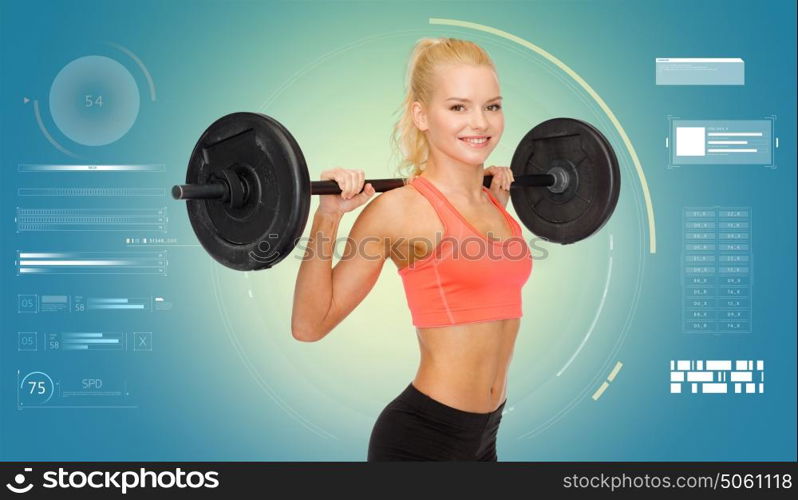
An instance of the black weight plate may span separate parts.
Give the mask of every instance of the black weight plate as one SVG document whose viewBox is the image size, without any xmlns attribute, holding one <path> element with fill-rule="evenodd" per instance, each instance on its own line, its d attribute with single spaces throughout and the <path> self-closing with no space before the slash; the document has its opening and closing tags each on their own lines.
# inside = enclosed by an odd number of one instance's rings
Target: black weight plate
<svg viewBox="0 0 798 500">
<path fill-rule="evenodd" d="M 225 201 L 215 200 L 186 200 L 190 222 L 201 244 L 212 257 L 225 266 L 238 270 L 254 270 L 268 268 L 278 263 L 292 251 L 303 232 L 308 219 L 310 204 L 310 180 L 305 160 L 296 141 L 280 123 L 267 115 L 245 112 L 225 115 L 209 126 L 199 139 L 190 157 L 186 179 L 186 184 L 198 184 L 216 182 L 223 177 L 222 170 L 229 169 L 245 180 L 249 192 L 245 204 L 235 208 Z"/>
<path fill-rule="evenodd" d="M 556 193 L 545 187 L 514 187 L 511 191 L 511 196 L 516 212 L 523 223 L 532 233 L 549 241 L 564 244 L 570 244 L 588 237 L 600 229 L 611 216 L 617 203 L 620 189 L 620 171 L 614 151 L 605 136 L 593 126 L 583 121 L 567 118 L 556 118 L 541 123 L 528 132 L 520 142 L 511 162 L 511 168 L 515 177 L 528 174 L 545 174 L 555 167 L 562 168 L 571 175 L 568 187 L 562 193 Z"/>
</svg>

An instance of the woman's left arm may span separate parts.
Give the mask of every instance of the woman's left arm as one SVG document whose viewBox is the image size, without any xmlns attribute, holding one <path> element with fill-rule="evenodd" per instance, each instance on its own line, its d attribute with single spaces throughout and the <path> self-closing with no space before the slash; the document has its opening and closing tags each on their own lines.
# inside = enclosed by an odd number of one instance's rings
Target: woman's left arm
<svg viewBox="0 0 798 500">
<path fill-rule="evenodd" d="M 492 175 L 493 177 L 489 188 L 494 197 L 495 197 L 505 208 L 510 197 L 510 185 L 514 179 L 512 171 L 509 167 L 504 167 L 492 166 L 484 170 L 484 175 Z"/>
</svg>

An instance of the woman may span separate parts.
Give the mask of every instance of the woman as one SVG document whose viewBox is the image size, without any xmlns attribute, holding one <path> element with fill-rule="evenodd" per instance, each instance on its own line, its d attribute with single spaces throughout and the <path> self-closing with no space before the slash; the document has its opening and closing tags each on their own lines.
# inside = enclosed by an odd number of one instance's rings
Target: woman
<svg viewBox="0 0 798 500">
<path fill-rule="evenodd" d="M 414 48 L 408 68 L 407 96 L 393 135 L 404 156 L 403 166 L 414 167 L 405 186 L 384 193 L 363 209 L 353 225 L 343 258 L 332 268 L 331 257 L 338 226 L 343 214 L 364 204 L 376 193 L 370 183 L 364 186 L 364 171 L 337 168 L 323 172 L 320 177 L 337 181 L 342 195 L 323 195 L 313 219 L 309 246 L 298 273 L 292 316 L 292 333 L 300 341 L 317 341 L 324 337 L 358 305 L 373 287 L 387 258 L 394 262 L 402 278 L 420 346 L 420 366 L 412 383 L 380 413 L 371 435 L 367 460 L 497 460 L 495 441 L 506 397 L 507 373 L 521 317 L 521 288 L 531 274 L 532 260 L 519 225 L 505 210 L 513 175 L 509 168 L 482 166 L 500 138 L 505 127 L 495 66 L 485 51 L 472 42 L 453 39 L 421 39 Z M 494 175 L 489 190 L 483 186 L 484 175 Z"/>
</svg>

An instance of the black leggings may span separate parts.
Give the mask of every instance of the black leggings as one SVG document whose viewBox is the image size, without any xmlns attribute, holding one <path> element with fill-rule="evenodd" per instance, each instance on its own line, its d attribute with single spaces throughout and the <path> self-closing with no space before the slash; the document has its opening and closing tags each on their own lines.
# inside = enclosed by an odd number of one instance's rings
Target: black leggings
<svg viewBox="0 0 798 500">
<path fill-rule="evenodd" d="M 400 395 L 388 404 L 378 417 L 370 438 L 367 461 L 497 461 L 496 438 L 506 400 L 495 411 L 488 413 L 475 413 L 459 410 L 441 403 L 422 393 L 411 383 Z"/>
</svg>

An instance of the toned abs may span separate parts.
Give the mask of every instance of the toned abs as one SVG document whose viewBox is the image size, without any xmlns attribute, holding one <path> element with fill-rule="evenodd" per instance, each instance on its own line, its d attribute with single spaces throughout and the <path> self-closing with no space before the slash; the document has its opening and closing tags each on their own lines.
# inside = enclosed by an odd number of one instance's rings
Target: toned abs
<svg viewBox="0 0 798 500">
<path fill-rule="evenodd" d="M 506 398 L 507 373 L 520 323 L 519 318 L 431 328 L 416 328 L 420 349 L 420 365 L 413 383 L 417 389 L 443 404 L 465 411 L 483 413 L 494 411 Z M 396 202 L 402 204 L 403 217 L 391 228 L 390 257 L 399 270 L 429 256 L 443 237 L 444 228 L 434 209 L 425 198 L 410 185 L 396 189 Z M 512 233 L 503 216 L 491 203 L 486 194 L 482 193 L 481 203 L 469 209 L 465 201 L 449 198 L 461 214 L 483 235 L 498 239 L 510 238 Z"/>
</svg>

